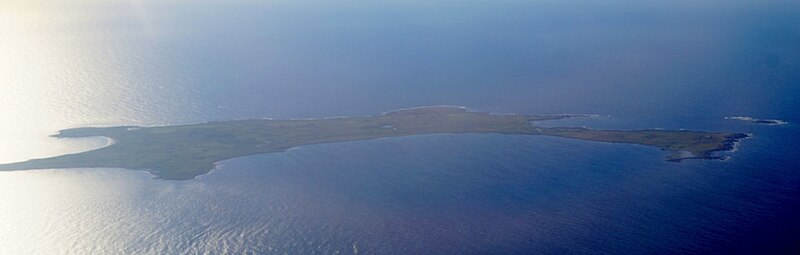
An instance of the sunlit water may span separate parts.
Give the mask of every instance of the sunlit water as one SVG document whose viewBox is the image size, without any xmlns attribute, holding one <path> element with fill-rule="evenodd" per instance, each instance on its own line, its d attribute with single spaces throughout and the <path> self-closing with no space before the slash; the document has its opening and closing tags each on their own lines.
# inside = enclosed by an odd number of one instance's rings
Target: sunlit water
<svg viewBox="0 0 800 255">
<path fill-rule="evenodd" d="M 261 117 L 291 118 L 373 114 L 403 107 L 440 104 L 464 105 L 482 111 L 529 113 L 598 113 L 601 117 L 553 123 L 604 128 L 655 128 L 721 130 L 754 133 L 728 161 L 663 162 L 665 152 L 642 146 L 596 143 L 545 137 L 490 135 L 434 135 L 308 146 L 284 152 L 225 161 L 212 173 L 190 181 L 162 181 L 143 172 L 120 169 L 57 169 L 0 173 L 0 254 L 228 253 L 411 254 L 436 253 L 719 253 L 789 249 L 800 241 L 800 177 L 797 150 L 800 88 L 800 6 L 793 2 L 732 1 L 725 4 L 693 1 L 664 4 L 609 3 L 549 1 L 437 2 L 407 1 L 329 3 L 307 1 L 238 2 L 62 1 L 12 1 L 0 3 L 0 163 L 75 152 L 103 146 L 105 139 L 59 140 L 47 137 L 61 129 L 80 126 L 157 125 Z M 790 125 L 764 126 L 724 119 L 725 115 L 787 120 Z"/>
</svg>

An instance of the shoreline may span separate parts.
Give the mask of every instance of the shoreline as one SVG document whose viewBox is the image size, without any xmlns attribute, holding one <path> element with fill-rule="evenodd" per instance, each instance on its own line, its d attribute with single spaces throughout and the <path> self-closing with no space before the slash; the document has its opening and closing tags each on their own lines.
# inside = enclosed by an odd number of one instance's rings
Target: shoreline
<svg viewBox="0 0 800 255">
<path fill-rule="evenodd" d="M 692 155 L 688 157 L 684 157 L 681 151 L 674 152 L 672 155 L 666 156 L 668 157 L 667 161 L 674 162 L 679 162 L 683 160 L 690 159 L 722 160 L 726 160 L 731 158 L 725 155 L 715 155 L 716 153 L 725 152 L 732 153 L 737 151 L 740 144 L 743 140 L 754 137 L 752 134 L 742 133 L 734 133 L 727 136 L 725 141 L 723 141 L 720 147 L 715 149 L 703 151 L 698 154 L 688 152 Z M 678 153 L 679 157 L 672 157 Z"/>
<path fill-rule="evenodd" d="M 85 150 L 80 150 L 74 151 L 67 153 L 56 154 L 51 156 L 39 157 L 33 157 L 25 159 L 21 161 L 10 162 L 1 164 L 13 164 L 20 163 L 32 160 L 42 159 L 72 155 L 75 155 L 98 150 L 110 147 L 116 144 L 116 140 L 110 137 L 104 136 L 93 136 L 71 137 L 61 137 L 53 135 L 52 137 L 56 138 L 58 140 L 71 140 L 76 141 L 92 139 L 97 139 L 99 138 L 105 140 L 105 144 L 101 145 L 97 147 L 93 147 Z"/>
<path fill-rule="evenodd" d="M 747 116 L 730 116 L 728 117 L 724 117 L 725 120 L 735 120 L 747 122 L 753 124 L 764 125 L 769 126 L 773 126 L 786 125 L 790 123 L 788 122 L 783 120 L 777 119 L 763 119 L 755 118 Z"/>
<path fill-rule="evenodd" d="M 131 126 L 74 128 L 62 130 L 52 137 L 63 138 L 101 137 L 107 141 L 104 145 L 87 151 L 0 165 L 0 170 L 19 170 L 49 168 L 102 167 L 144 170 L 164 180 L 182 180 L 191 179 L 219 170 L 222 161 L 253 155 L 287 151 L 306 145 L 378 139 L 391 137 L 436 134 L 494 133 L 512 135 L 543 135 L 597 142 L 625 143 L 657 147 L 674 153 L 665 160 L 676 161 L 693 158 L 702 159 L 718 159 L 714 152 L 733 150 L 739 141 L 750 135 L 737 133 L 652 129 L 628 130 L 602 130 L 568 127 L 544 127 L 533 124 L 537 122 L 571 118 L 597 116 L 588 114 L 531 115 L 489 113 L 469 111 L 465 106 L 423 106 L 392 111 L 378 115 L 359 117 L 333 117 L 304 120 L 268 120 L 260 119 L 220 121 L 184 125 L 143 127 Z"/>
</svg>

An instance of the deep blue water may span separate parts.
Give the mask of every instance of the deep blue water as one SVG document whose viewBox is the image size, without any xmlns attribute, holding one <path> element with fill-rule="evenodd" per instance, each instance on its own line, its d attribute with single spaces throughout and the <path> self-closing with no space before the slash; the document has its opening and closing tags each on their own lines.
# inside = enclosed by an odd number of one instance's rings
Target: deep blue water
<svg viewBox="0 0 800 255">
<path fill-rule="evenodd" d="M 388 254 L 760 254 L 800 252 L 800 127 L 800 4 L 789 1 L 641 1 L 443 1 L 327 2 L 305 1 L 172 3 L 140 1 L 70 4 L 42 12 L 51 18 L 28 31 L 51 43 L 49 50 L 75 60 L 61 68 L 41 70 L 41 86 L 54 85 L 65 99 L 41 107 L 55 113 L 47 120 L 48 130 L 87 125 L 159 125 L 250 118 L 291 118 L 368 115 L 404 107 L 445 104 L 466 106 L 479 111 L 533 114 L 562 113 L 594 113 L 601 117 L 555 121 L 541 124 L 620 129 L 654 128 L 708 130 L 753 133 L 727 161 L 665 162 L 666 152 L 645 146 L 599 143 L 558 138 L 486 134 L 417 136 L 306 146 L 283 153 L 266 154 L 225 161 L 212 173 L 190 181 L 160 181 L 142 172 L 113 169 L 81 169 L 2 173 L 0 180 L 5 184 L 54 180 L 50 190 L 32 184 L 13 191 L 0 190 L 2 197 L 46 190 L 48 202 L 31 210 L 48 212 L 28 222 L 8 212 L 0 226 L 26 232 L 20 235 L 42 247 L 0 241 L 0 253 L 165 253 Z M 766 126 L 724 119 L 728 115 L 787 120 L 789 125 Z M 37 94 L 18 93 L 21 101 L 42 100 Z M 40 111 L 18 113 L 30 117 L 41 124 Z M 0 205 L 27 209 L 26 204 L 0 201 Z"/>
<path fill-rule="evenodd" d="M 597 253 L 620 254 L 665 253 L 761 253 L 785 249 L 795 249 L 800 232 L 796 214 L 800 208 L 800 176 L 794 159 L 787 156 L 794 146 L 791 141 L 777 138 L 798 131 L 792 128 L 737 127 L 733 129 L 760 131 L 756 138 L 745 141 L 743 149 L 732 154 L 733 158 L 726 161 L 689 161 L 677 164 L 663 161 L 666 152 L 640 146 L 595 143 L 554 138 L 494 135 L 433 135 L 302 147 L 285 153 L 259 156 L 225 162 L 218 171 L 202 179 L 210 185 L 238 186 L 248 199 L 231 203 L 227 198 L 220 205 L 263 210 L 258 194 L 270 193 L 291 198 L 298 224 L 289 227 L 311 232 L 306 238 L 322 243 L 318 252 L 340 249 L 348 250 L 351 244 L 357 244 L 360 251 L 375 253 Z M 270 233 L 258 233 L 254 239 L 274 241 L 276 236 Z M 242 194 L 225 194 L 220 197 L 235 197 Z M 256 224 L 252 218 L 246 217 L 247 224 Z"/>
</svg>

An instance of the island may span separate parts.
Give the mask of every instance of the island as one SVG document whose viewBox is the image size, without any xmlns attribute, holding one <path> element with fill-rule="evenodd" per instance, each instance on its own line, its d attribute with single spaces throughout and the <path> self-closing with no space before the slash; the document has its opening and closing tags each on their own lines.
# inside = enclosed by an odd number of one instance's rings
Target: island
<svg viewBox="0 0 800 255">
<path fill-rule="evenodd" d="M 304 145 L 417 135 L 451 133 L 491 133 L 515 135 L 541 135 L 593 141 L 636 144 L 657 147 L 671 152 L 666 160 L 677 161 L 685 159 L 719 159 L 715 152 L 731 150 L 738 141 L 748 135 L 739 133 L 654 130 L 599 130 L 571 127 L 537 127 L 536 122 L 586 116 L 573 114 L 547 115 L 496 114 L 470 111 L 463 107 L 445 106 L 430 106 L 398 110 L 374 116 L 309 119 L 262 119 L 222 121 L 185 125 L 144 127 L 134 126 L 102 127 L 88 127 L 63 130 L 53 136 L 60 138 L 91 137 L 99 136 L 113 139 L 113 145 L 86 152 L 0 165 L 0 170 L 16 170 L 66 168 L 121 168 L 147 171 L 162 179 L 173 180 L 186 180 L 205 174 L 214 169 L 219 161 L 251 155 L 285 151 L 291 148 Z"/>
<path fill-rule="evenodd" d="M 751 123 L 755 124 L 772 126 L 781 125 L 785 125 L 789 123 L 787 122 L 782 120 L 776 119 L 761 119 L 750 117 L 742 116 L 738 116 L 736 117 L 725 117 L 725 119 L 732 120 L 737 120 Z"/>
</svg>

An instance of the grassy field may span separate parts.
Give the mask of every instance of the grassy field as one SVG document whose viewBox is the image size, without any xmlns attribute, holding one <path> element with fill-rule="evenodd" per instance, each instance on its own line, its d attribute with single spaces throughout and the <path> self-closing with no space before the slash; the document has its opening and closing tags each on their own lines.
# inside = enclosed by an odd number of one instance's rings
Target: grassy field
<svg viewBox="0 0 800 255">
<path fill-rule="evenodd" d="M 77 137 L 102 136 L 114 139 L 115 145 L 92 151 L 10 164 L 0 164 L 0 170 L 107 167 L 146 170 L 163 179 L 178 180 L 190 179 L 209 172 L 218 161 L 250 155 L 284 151 L 290 148 L 303 145 L 372 139 L 387 137 L 442 133 L 493 133 L 527 135 L 544 135 L 603 142 L 631 143 L 657 147 L 674 152 L 667 160 L 679 160 L 689 158 L 712 159 L 714 151 L 729 150 L 736 141 L 747 136 L 742 134 L 684 131 L 640 130 L 627 131 L 611 130 L 594 130 L 582 128 L 552 128 L 536 127 L 533 122 L 583 116 L 579 115 L 499 115 L 467 111 L 463 108 L 443 106 L 399 110 L 378 116 L 299 120 L 246 120 L 213 122 L 200 124 L 156 127 L 129 127 L 83 128 L 63 130 L 55 137 Z"/>
</svg>

